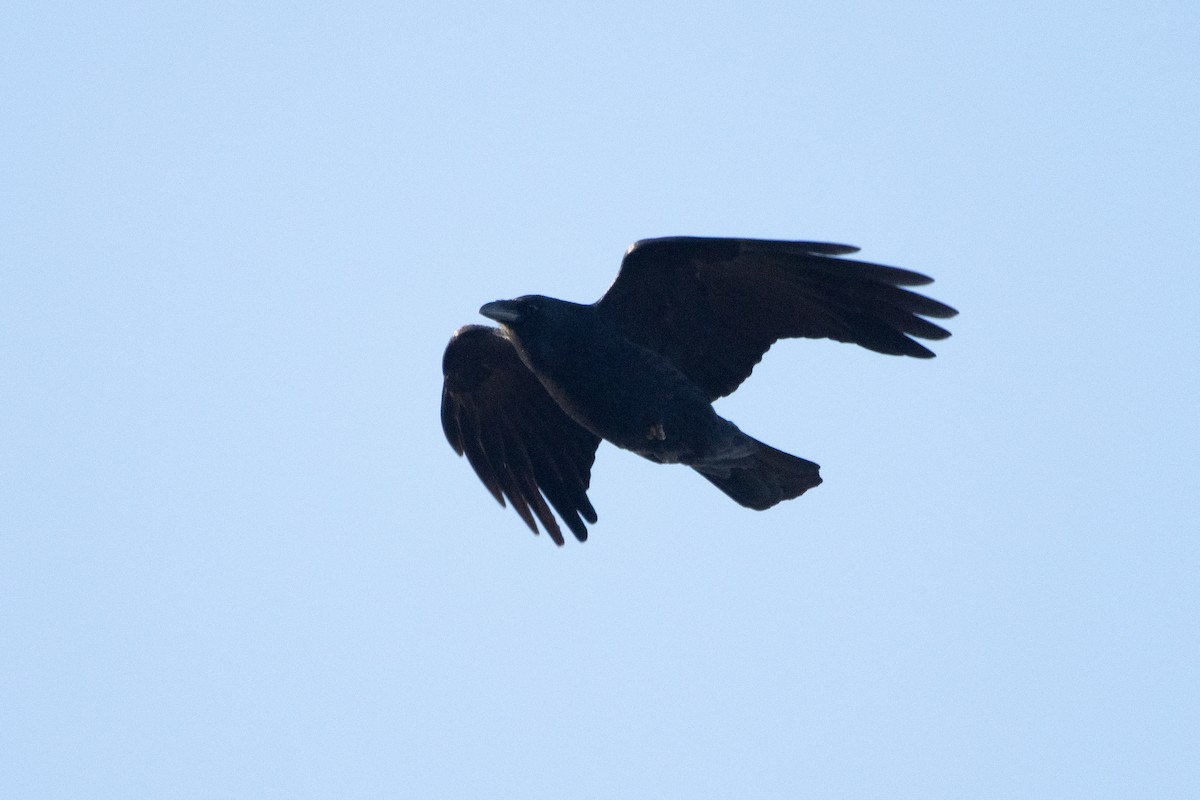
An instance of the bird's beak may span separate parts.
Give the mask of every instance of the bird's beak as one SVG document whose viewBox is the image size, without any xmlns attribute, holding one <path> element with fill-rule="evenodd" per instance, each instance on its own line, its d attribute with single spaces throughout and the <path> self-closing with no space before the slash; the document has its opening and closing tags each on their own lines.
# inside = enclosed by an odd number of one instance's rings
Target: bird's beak
<svg viewBox="0 0 1200 800">
<path fill-rule="evenodd" d="M 485 304 L 479 310 L 479 314 L 501 323 L 512 323 L 520 321 L 523 315 L 517 302 L 509 300 L 510 301 L 496 301 Z"/>
</svg>

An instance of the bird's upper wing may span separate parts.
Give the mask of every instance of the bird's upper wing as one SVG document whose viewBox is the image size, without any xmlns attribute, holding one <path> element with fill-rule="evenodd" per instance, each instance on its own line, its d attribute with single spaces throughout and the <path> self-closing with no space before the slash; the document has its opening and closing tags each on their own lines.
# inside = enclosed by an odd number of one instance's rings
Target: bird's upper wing
<svg viewBox="0 0 1200 800">
<path fill-rule="evenodd" d="M 953 308 L 901 287 L 932 283 L 930 278 L 911 271 L 843 258 L 859 248 L 837 244 L 725 238 L 672 237 L 638 241 L 627 251 L 616 280 L 595 306 L 631 339 L 668 357 L 713 399 L 730 394 L 748 375 L 774 341 L 790 337 L 824 338 L 853 343 L 883 353 L 928 358 L 934 353 L 911 338 L 944 339 L 951 334 L 922 317 L 949 318 L 957 313 Z"/>
<path fill-rule="evenodd" d="M 583 520 L 594 524 L 598 518 L 587 496 L 591 469 L 599 438 L 570 419 L 523 363 L 510 340 L 497 328 L 470 324 L 454 332 L 443 357 L 444 382 L 441 409 L 442 425 L 448 441 L 459 455 L 465 454 L 480 479 L 502 506 L 508 501 L 535 534 L 538 530 L 535 517 L 559 546 L 565 541 L 547 500 L 581 542 L 588 537 Z"/>
</svg>

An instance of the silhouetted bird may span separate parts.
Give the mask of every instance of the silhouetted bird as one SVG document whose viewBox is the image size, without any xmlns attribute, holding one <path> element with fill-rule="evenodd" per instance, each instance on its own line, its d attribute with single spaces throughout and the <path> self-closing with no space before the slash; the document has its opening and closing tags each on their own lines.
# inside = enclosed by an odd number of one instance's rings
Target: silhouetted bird
<svg viewBox="0 0 1200 800">
<path fill-rule="evenodd" d="M 931 279 L 915 272 L 842 258 L 858 248 L 839 244 L 719 238 L 673 237 L 638 241 L 626 253 L 616 280 L 600 300 L 588 306 L 536 295 L 485 304 L 479 311 L 502 327 L 467 325 L 454 333 L 444 354 L 441 417 L 446 437 L 459 456 L 465 454 L 483 483 L 503 506 L 507 500 L 536 534 L 537 519 L 559 546 L 565 541 L 549 504 L 581 542 L 597 516 L 587 496 L 595 451 L 601 438 L 655 462 L 687 464 L 744 507 L 763 510 L 821 484 L 817 464 L 780 451 L 751 438 L 715 412 L 711 402 L 734 391 L 776 339 L 797 337 L 824 338 L 853 343 L 886 354 L 931 358 L 934 354 L 910 336 L 937 341 L 950 333 L 922 317 L 950 318 L 955 309 L 902 287 L 929 284 Z"/>
</svg>

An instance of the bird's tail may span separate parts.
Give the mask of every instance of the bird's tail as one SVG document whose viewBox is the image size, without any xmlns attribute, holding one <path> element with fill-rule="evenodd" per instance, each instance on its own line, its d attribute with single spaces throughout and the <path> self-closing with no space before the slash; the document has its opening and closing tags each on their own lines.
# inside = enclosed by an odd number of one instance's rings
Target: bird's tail
<svg viewBox="0 0 1200 800">
<path fill-rule="evenodd" d="M 745 437 L 752 446 L 746 454 L 734 459 L 708 464 L 694 466 L 695 470 L 731 498 L 743 506 L 763 511 L 785 500 L 796 498 L 822 482 L 817 464 L 778 450 L 747 436 Z"/>
</svg>

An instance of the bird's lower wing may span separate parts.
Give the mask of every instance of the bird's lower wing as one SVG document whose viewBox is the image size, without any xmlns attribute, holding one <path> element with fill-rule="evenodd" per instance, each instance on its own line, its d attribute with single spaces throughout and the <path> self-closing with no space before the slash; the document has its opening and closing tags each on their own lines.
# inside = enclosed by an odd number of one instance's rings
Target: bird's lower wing
<svg viewBox="0 0 1200 800">
<path fill-rule="evenodd" d="M 587 495 L 598 438 L 568 417 L 523 363 L 512 344 L 498 328 L 470 324 L 456 331 L 447 347 L 443 361 L 444 381 L 441 410 L 442 426 L 448 441 L 459 455 L 465 455 L 483 483 L 502 506 L 508 501 L 535 534 L 539 523 L 559 546 L 565 542 L 551 505 L 578 540 L 587 540 L 586 522 L 595 523 L 598 517 Z"/>
</svg>

